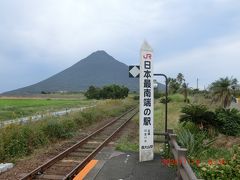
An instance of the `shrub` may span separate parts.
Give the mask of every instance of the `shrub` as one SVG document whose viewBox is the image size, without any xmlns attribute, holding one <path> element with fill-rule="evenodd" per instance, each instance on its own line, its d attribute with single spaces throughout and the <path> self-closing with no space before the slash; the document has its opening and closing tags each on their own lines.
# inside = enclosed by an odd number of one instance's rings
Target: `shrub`
<svg viewBox="0 0 240 180">
<path fill-rule="evenodd" d="M 6 158 L 20 157 L 29 154 L 36 148 L 47 143 L 47 139 L 46 139 L 41 131 L 34 129 L 33 128 L 28 126 L 24 126 L 12 125 L 5 129 L 4 130 L 1 134 L 0 149 L 0 154 L 2 154 L 0 160 L 4 160 Z"/>
<path fill-rule="evenodd" d="M 139 96 L 134 96 L 133 99 L 135 100 L 139 100 Z"/>
<path fill-rule="evenodd" d="M 206 106 L 202 105 L 198 105 L 188 104 L 182 108 L 181 113 L 183 113 L 180 117 L 180 122 L 193 122 L 193 123 L 198 125 L 201 129 L 208 127 L 210 125 L 211 125 L 215 118 L 215 114 L 213 112 L 209 111 L 208 110 Z"/>
<path fill-rule="evenodd" d="M 232 154 L 231 158 L 229 160 L 219 159 L 220 160 L 211 161 L 215 163 L 211 163 L 209 162 L 207 163 L 200 163 L 198 170 L 200 174 L 201 178 L 208 179 L 229 179 L 236 180 L 240 179 L 240 146 L 234 146 L 231 154 Z"/>
<path fill-rule="evenodd" d="M 42 130 L 47 137 L 53 140 L 56 139 L 58 139 L 70 137 L 73 135 L 75 128 L 75 122 L 70 120 L 63 120 L 63 122 L 59 121 L 57 121 L 53 119 L 54 120 L 50 120 L 42 126 Z"/>
<path fill-rule="evenodd" d="M 90 86 L 88 90 L 86 91 L 85 96 L 89 99 L 120 99 L 124 98 L 128 96 L 129 90 L 128 88 L 123 86 L 119 86 L 114 84 L 115 85 L 104 86 L 102 89 L 94 87 L 95 86 Z"/>
<path fill-rule="evenodd" d="M 33 151 L 36 147 L 37 148 L 49 143 L 49 138 L 48 140 L 44 133 L 41 129 L 35 126 L 34 125 L 33 130 L 32 136 L 30 147 L 32 143 L 33 147 Z"/>
<path fill-rule="evenodd" d="M 3 139 L 1 133 L 0 136 L 0 161 L 4 160 L 5 158 L 5 153 Z"/>
<path fill-rule="evenodd" d="M 154 99 L 158 99 L 165 96 L 165 93 L 161 92 L 160 93 L 157 89 L 156 91 L 156 88 L 154 88 Z"/>
<path fill-rule="evenodd" d="M 88 90 L 86 91 L 85 96 L 89 99 L 100 99 L 100 89 L 93 86 L 90 86 Z"/>
<path fill-rule="evenodd" d="M 226 135 L 231 135 L 233 136 L 240 135 L 240 114 L 238 110 L 236 109 L 228 109 L 221 108 L 217 109 L 215 113 L 216 113 L 216 120 L 213 122 L 216 128 L 222 133 Z"/>
<path fill-rule="evenodd" d="M 87 110 L 89 111 L 85 111 L 81 113 L 82 119 L 83 120 L 85 124 L 91 124 L 93 122 L 98 120 L 100 115 L 97 111 L 93 110 Z"/>
<path fill-rule="evenodd" d="M 160 99 L 160 103 L 166 104 L 166 99 L 167 98 L 163 97 Z M 167 99 L 167 103 L 168 103 L 172 100 L 171 99 L 169 96 Z"/>
<path fill-rule="evenodd" d="M 207 161 L 211 159 L 220 159 L 218 158 L 223 159 L 221 158 L 226 159 L 230 159 L 231 157 L 231 152 L 229 151 L 230 150 L 224 147 L 218 148 L 220 147 L 209 147 L 207 150 L 202 153 L 201 158 L 204 162 L 204 160 Z"/>
<path fill-rule="evenodd" d="M 188 150 L 187 153 L 189 157 L 197 157 L 201 156 L 202 153 L 209 147 L 212 142 L 213 141 L 211 141 L 204 143 L 204 140 L 207 139 L 207 133 L 206 133 L 202 131 L 195 131 L 195 133 L 193 133 L 188 129 L 183 127 L 178 131 L 177 138 L 179 139 L 177 139 L 180 145 Z"/>
<path fill-rule="evenodd" d="M 236 109 L 228 109 L 220 108 L 215 110 L 215 112 L 209 111 L 206 106 L 202 105 L 195 105 L 189 104 L 191 105 L 184 106 L 181 111 L 183 113 L 180 117 L 180 122 L 184 122 L 184 124 L 187 122 L 192 122 L 200 127 L 200 129 L 216 130 L 222 133 L 222 134 L 234 136 L 240 135 L 240 112 Z"/>
<path fill-rule="evenodd" d="M 173 94 L 168 96 L 170 97 L 168 98 L 171 98 L 172 102 L 184 102 L 184 98 L 185 99 L 183 95 L 181 94 Z"/>
<path fill-rule="evenodd" d="M 43 125 L 42 129 L 44 133 L 49 137 L 47 138 L 61 138 L 64 133 L 64 131 L 63 127 L 59 122 L 55 121 L 51 120 L 53 121 L 50 121 Z"/>
<path fill-rule="evenodd" d="M 65 132 L 66 136 L 66 137 L 70 137 L 74 135 L 75 131 L 78 129 L 77 126 L 76 122 L 72 119 L 64 119 L 62 123 L 64 127 L 66 134 Z"/>
<path fill-rule="evenodd" d="M 179 125 L 177 129 L 178 133 L 179 132 L 183 129 L 187 129 L 188 130 L 193 134 L 198 134 L 200 131 L 198 127 L 192 122 L 188 122 L 184 123 L 183 127 L 182 124 L 179 124 Z"/>
<path fill-rule="evenodd" d="M 101 106 L 100 105 L 97 109 L 93 108 L 84 110 L 84 111 L 77 113 L 74 114 L 72 118 L 75 123 L 76 123 L 78 127 L 82 127 L 93 123 L 94 122 L 98 121 L 98 120 L 107 116 L 107 114 L 104 114 L 103 110 Z"/>
</svg>

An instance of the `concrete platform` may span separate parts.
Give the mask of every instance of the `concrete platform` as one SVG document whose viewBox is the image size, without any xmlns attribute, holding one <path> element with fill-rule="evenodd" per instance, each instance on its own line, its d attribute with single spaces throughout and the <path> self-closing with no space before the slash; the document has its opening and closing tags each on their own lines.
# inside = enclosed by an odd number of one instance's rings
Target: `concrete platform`
<svg viewBox="0 0 240 180">
<path fill-rule="evenodd" d="M 161 161 L 161 157 L 159 155 L 155 155 L 155 159 L 153 161 L 143 162 L 138 162 L 138 153 L 128 152 L 124 153 L 116 151 L 110 147 L 106 147 L 97 155 L 95 159 L 99 161 L 84 178 L 84 180 L 141 180 L 155 180 L 159 179 L 164 180 L 174 180 L 176 177 L 176 173 L 174 169 L 166 167 L 167 166 L 162 165 Z"/>
</svg>

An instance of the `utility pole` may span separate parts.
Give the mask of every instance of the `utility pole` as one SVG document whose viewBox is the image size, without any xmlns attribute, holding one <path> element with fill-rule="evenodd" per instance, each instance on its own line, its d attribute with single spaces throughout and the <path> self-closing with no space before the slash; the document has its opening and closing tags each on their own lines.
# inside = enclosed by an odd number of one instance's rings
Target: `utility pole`
<svg viewBox="0 0 240 180">
<path fill-rule="evenodd" d="M 197 88 L 198 90 L 198 85 L 199 79 L 197 77 Z"/>
</svg>

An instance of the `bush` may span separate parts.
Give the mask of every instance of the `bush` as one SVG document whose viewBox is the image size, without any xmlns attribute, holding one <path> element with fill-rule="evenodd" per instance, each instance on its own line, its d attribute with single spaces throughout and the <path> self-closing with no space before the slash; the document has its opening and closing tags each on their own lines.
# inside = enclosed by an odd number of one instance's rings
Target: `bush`
<svg viewBox="0 0 240 180">
<path fill-rule="evenodd" d="M 120 99 L 124 98 L 128 96 L 129 90 L 127 87 L 115 85 L 112 85 L 108 86 L 104 86 L 102 89 L 94 87 L 95 86 L 90 86 L 88 90 L 86 91 L 85 96 L 89 99 Z"/>
<path fill-rule="evenodd" d="M 72 118 L 77 125 L 79 127 L 83 127 L 87 125 L 89 125 L 109 115 L 105 114 L 104 113 L 101 107 L 96 108 L 98 109 L 93 108 L 89 109 L 87 109 L 79 113 L 77 113 L 72 117 L 74 118 Z"/>
<path fill-rule="evenodd" d="M 216 118 L 214 122 L 213 123 L 214 125 L 219 131 L 220 132 L 226 135 L 231 135 L 233 136 L 240 135 L 240 114 L 238 110 L 236 109 L 228 109 L 220 108 L 215 111 L 216 115 Z"/>
<path fill-rule="evenodd" d="M 221 158 L 226 159 L 230 159 L 231 157 L 231 152 L 229 151 L 230 150 L 224 147 L 218 148 L 220 147 L 209 147 L 207 150 L 202 153 L 201 158 L 203 161 L 207 161 L 211 159 L 220 159 L 218 158 L 223 159 Z"/>
<path fill-rule="evenodd" d="M 208 179 L 226 179 L 236 180 L 240 179 L 240 146 L 235 146 L 232 151 L 232 155 L 230 159 L 226 161 L 227 160 L 221 159 L 213 161 L 215 160 L 211 161 L 214 162 L 213 164 L 209 162 L 207 163 L 200 163 L 198 170 L 200 174 L 201 178 Z"/>
<path fill-rule="evenodd" d="M 180 122 L 184 122 L 184 123 L 188 122 L 192 122 L 202 129 L 215 130 L 223 134 L 232 136 L 236 136 L 240 135 L 240 112 L 236 109 L 229 109 L 219 108 L 214 111 L 216 112 L 209 111 L 206 106 L 202 105 L 197 105 L 189 104 L 191 105 L 184 106 L 181 111 L 183 113 L 180 117 Z"/>
<path fill-rule="evenodd" d="M 166 98 L 164 97 L 160 99 L 160 103 L 166 104 Z M 167 97 L 167 102 L 168 104 L 171 100 L 171 98 L 169 97 Z"/>
<path fill-rule="evenodd" d="M 3 142 L 3 138 L 0 136 L 0 160 L 1 162 L 4 158 L 5 160 L 5 151 Z"/>
<path fill-rule="evenodd" d="M 134 96 L 133 99 L 135 100 L 139 100 L 139 96 Z"/>
<path fill-rule="evenodd" d="M 73 135 L 76 126 L 74 121 L 70 120 L 57 121 L 55 120 L 50 120 L 42 126 L 42 130 L 47 137 L 54 140 L 54 139 L 58 139 L 70 137 Z"/>
<path fill-rule="evenodd" d="M 184 123 L 188 122 L 192 122 L 202 129 L 205 128 L 209 127 L 211 125 L 215 118 L 215 116 L 214 112 L 208 111 L 207 107 L 203 105 L 198 105 L 188 104 L 182 108 L 181 113 L 183 113 L 180 117 L 180 122 L 184 122 Z"/>
<path fill-rule="evenodd" d="M 93 109 L 89 110 L 91 109 L 88 110 L 81 113 L 81 116 L 84 122 L 84 124 L 91 124 L 96 121 L 102 118 L 103 116 L 101 112 L 103 111 L 101 110 L 97 111 Z"/>
<path fill-rule="evenodd" d="M 86 91 L 85 96 L 89 99 L 100 99 L 100 89 L 93 86 L 90 86 L 88 90 Z"/>
<path fill-rule="evenodd" d="M 184 96 L 181 94 L 173 94 L 168 96 L 170 97 L 168 98 L 171 98 L 172 102 L 184 102 Z"/>
<path fill-rule="evenodd" d="M 206 133 L 202 131 L 195 131 L 193 134 L 190 129 L 183 127 L 178 131 L 177 136 L 178 143 L 179 143 L 181 147 L 187 148 L 187 153 L 189 157 L 200 157 L 203 152 L 209 147 L 212 142 L 213 141 L 211 141 L 204 143 L 204 139 L 205 141 L 207 138 L 207 133 Z"/>
<path fill-rule="evenodd" d="M 19 157 L 30 154 L 34 149 L 47 143 L 47 139 L 46 139 L 41 131 L 36 130 L 31 127 L 27 126 L 23 126 L 13 125 L 5 129 L 4 130 L 1 134 L 0 151 L 1 157 L 0 155 L 0 160 L 3 160 L 7 158 Z"/>
<path fill-rule="evenodd" d="M 180 122 L 184 122 L 184 124 L 187 122 L 192 122 L 197 125 L 201 129 L 216 130 L 223 134 L 228 135 L 235 136 L 240 135 L 240 112 L 236 109 L 228 109 L 220 108 L 215 110 L 215 112 L 209 111 L 206 106 L 202 105 L 197 105 L 189 104 L 191 105 L 184 106 L 181 111 L 183 113 L 180 117 Z"/>
<path fill-rule="evenodd" d="M 157 89 L 156 91 L 156 88 L 154 88 L 154 99 L 158 99 L 165 96 L 165 93 L 161 92 L 160 93 Z"/>
</svg>

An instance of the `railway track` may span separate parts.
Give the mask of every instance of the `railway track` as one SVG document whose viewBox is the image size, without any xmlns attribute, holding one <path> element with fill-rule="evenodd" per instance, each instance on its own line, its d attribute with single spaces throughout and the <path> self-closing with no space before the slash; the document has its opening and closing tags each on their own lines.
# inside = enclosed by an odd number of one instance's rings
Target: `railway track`
<svg viewBox="0 0 240 180">
<path fill-rule="evenodd" d="M 117 118 L 113 120 L 83 139 L 61 153 L 44 164 L 38 167 L 34 170 L 23 177 L 22 180 L 38 179 L 51 180 L 61 180 L 72 179 L 78 174 L 80 170 L 84 168 L 91 159 L 113 138 L 127 123 L 138 111 L 137 107 L 128 111 Z"/>
</svg>

